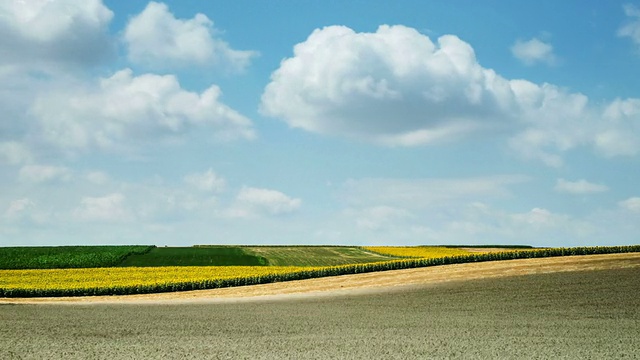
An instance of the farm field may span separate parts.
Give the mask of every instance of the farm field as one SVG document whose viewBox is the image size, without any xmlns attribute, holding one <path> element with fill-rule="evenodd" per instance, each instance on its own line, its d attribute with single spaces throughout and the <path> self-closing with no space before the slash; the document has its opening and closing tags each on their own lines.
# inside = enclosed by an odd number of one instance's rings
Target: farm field
<svg viewBox="0 0 640 360">
<path fill-rule="evenodd" d="M 254 358 L 259 359 L 292 358 L 592 358 L 632 358 L 639 355 L 640 299 L 636 294 L 640 284 L 640 257 L 635 254 L 517 260 L 416 269 L 410 271 L 431 272 L 455 268 L 461 276 L 458 281 L 417 283 L 409 287 L 383 287 L 373 291 L 335 293 L 329 296 L 316 295 L 221 302 L 110 303 L 15 305 L 0 305 L 0 346 L 6 359 L 163 358 Z M 465 270 L 470 275 L 489 272 L 495 267 L 529 262 L 533 271 L 544 270 L 533 274 L 464 280 Z M 561 268 L 545 266 L 545 262 L 562 263 Z M 348 277 L 371 276 L 375 274 L 356 274 Z M 587 261 L 589 270 L 578 263 Z M 299 281 L 314 282 L 336 278 Z"/>
<path fill-rule="evenodd" d="M 523 251 L 502 251 L 483 253 L 471 253 L 465 250 L 434 247 L 402 248 L 398 247 L 372 248 L 379 252 L 387 250 L 387 254 L 378 255 L 371 250 L 357 249 L 362 253 L 382 259 L 392 255 L 405 257 L 374 262 L 327 266 L 240 266 L 241 261 L 253 260 L 264 264 L 270 260 L 261 256 L 248 254 L 243 248 L 218 246 L 198 248 L 154 248 L 139 256 L 131 255 L 139 266 L 83 269 L 46 269 L 0 270 L 0 297 L 88 296 L 93 295 L 121 295 L 196 290 L 248 285 L 352 274 L 462 263 L 556 256 L 635 252 L 640 251 L 640 246 L 596 247 L 540 249 Z M 208 266 L 185 266 L 191 263 L 206 260 L 211 261 Z M 153 266 L 172 261 L 183 266 Z M 302 260 L 282 253 L 281 248 L 279 258 Z M 298 247 L 304 251 L 317 251 L 317 247 Z M 226 262 L 227 265 L 217 266 L 211 264 Z M 205 254 L 201 258 L 195 254 Z M 341 258 L 339 253 L 333 258 Z"/>
<path fill-rule="evenodd" d="M 106 267 L 116 266 L 122 262 L 127 256 L 138 254 L 142 255 L 150 251 L 154 246 L 62 246 L 58 247 L 0 247 L 0 269 L 44 269 L 67 268 L 83 268 Z"/>
<path fill-rule="evenodd" d="M 268 264 L 274 266 L 330 266 L 363 263 L 369 263 L 397 259 L 397 256 L 372 252 L 362 248 L 357 247 L 337 246 L 244 246 L 241 248 L 248 253 L 268 259 Z"/>
<path fill-rule="evenodd" d="M 209 247 L 156 247 L 147 253 L 143 254 L 129 256 L 117 266 L 124 267 L 151 267 L 155 266 L 159 267 L 172 266 L 262 266 L 267 265 L 267 260 L 263 257 L 251 254 L 246 251 L 241 247 L 230 246 L 213 246 Z"/>
</svg>

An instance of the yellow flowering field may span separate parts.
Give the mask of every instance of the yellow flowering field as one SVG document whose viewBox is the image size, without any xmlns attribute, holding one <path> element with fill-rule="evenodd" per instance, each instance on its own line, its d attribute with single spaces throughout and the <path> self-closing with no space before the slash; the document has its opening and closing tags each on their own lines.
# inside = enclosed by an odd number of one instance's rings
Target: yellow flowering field
<svg viewBox="0 0 640 360">
<path fill-rule="evenodd" d="M 184 283 L 195 283 L 209 281 L 275 276 L 292 273 L 303 269 L 299 267 L 232 266 L 175 266 L 171 267 L 130 267 L 108 268 L 62 269 L 6 270 L 0 270 L 0 288 L 6 289 L 45 290 L 43 291 L 60 289 L 71 290 L 159 286 L 161 287 Z"/>
<path fill-rule="evenodd" d="M 363 247 L 363 249 L 381 254 L 402 257 L 427 258 L 437 258 L 453 256 L 470 255 L 469 251 L 457 248 L 440 247 L 432 246 L 406 246 L 402 247 L 394 246 L 379 246 L 375 247 Z"/>
</svg>

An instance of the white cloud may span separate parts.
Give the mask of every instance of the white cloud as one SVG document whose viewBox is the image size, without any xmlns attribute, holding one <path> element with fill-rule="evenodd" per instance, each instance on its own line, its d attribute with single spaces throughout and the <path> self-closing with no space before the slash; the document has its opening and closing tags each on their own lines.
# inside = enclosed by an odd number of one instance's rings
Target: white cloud
<svg viewBox="0 0 640 360">
<path fill-rule="evenodd" d="M 410 212 L 404 209 L 387 206 L 375 206 L 362 209 L 347 209 L 344 215 L 354 218 L 357 227 L 374 231 L 383 231 L 396 228 L 403 220 L 411 219 L 413 216 Z"/>
<path fill-rule="evenodd" d="M 79 206 L 75 209 L 74 214 L 77 219 L 88 221 L 99 221 L 112 222 L 129 221 L 133 220 L 133 214 L 126 208 L 125 203 L 126 197 L 120 193 L 113 193 L 100 197 L 83 197 Z"/>
<path fill-rule="evenodd" d="M 91 183 L 97 185 L 102 185 L 107 184 L 110 180 L 110 178 L 108 174 L 101 171 L 92 171 L 88 173 L 87 173 L 85 177 Z"/>
<path fill-rule="evenodd" d="M 21 168 L 19 172 L 19 177 L 20 181 L 30 183 L 44 183 L 58 180 L 67 181 L 71 178 L 72 174 L 71 170 L 67 167 L 43 165 L 26 165 Z"/>
<path fill-rule="evenodd" d="M 617 156 L 634 156 L 640 153 L 640 99 L 617 99 L 606 107 L 603 113 L 604 125 L 595 135 L 595 145 L 596 149 L 606 156 L 610 157 Z"/>
<path fill-rule="evenodd" d="M 262 96 L 261 111 L 267 115 L 281 118 L 293 127 L 323 134 L 344 136 L 386 145 L 413 146 L 451 140 L 471 132 L 502 125 L 517 105 L 509 82 L 491 70 L 480 66 L 470 45 L 452 35 L 441 36 L 435 44 L 426 36 L 409 27 L 383 25 L 374 33 L 357 33 L 347 27 L 333 26 L 315 30 L 306 41 L 295 45 L 293 57 L 284 60 L 274 73 Z"/>
<path fill-rule="evenodd" d="M 564 179 L 558 179 L 555 187 L 555 191 L 560 192 L 574 194 L 578 195 L 605 192 L 610 189 L 604 185 L 591 183 L 583 179 L 576 181 L 568 181 Z"/>
<path fill-rule="evenodd" d="M 523 79 L 506 79 L 479 64 L 471 46 L 453 35 L 444 35 L 434 42 L 427 36 L 407 27 L 383 25 L 374 33 L 357 33 L 347 27 L 333 26 L 315 30 L 307 40 L 294 46 L 294 56 L 284 60 L 272 76 L 262 95 L 261 110 L 263 114 L 282 119 L 292 127 L 321 134 L 346 137 L 388 146 L 416 146 L 454 140 L 470 135 L 492 132 L 499 136 L 507 133 L 509 146 L 521 157 L 542 161 L 549 166 L 558 167 L 563 165 L 562 153 L 580 147 L 589 147 L 606 156 L 633 156 L 640 152 L 640 117 L 635 110 L 640 99 L 621 99 L 601 105 L 591 105 L 587 96 L 547 83 L 539 85 Z M 555 59 L 550 51 L 531 52 L 541 59 Z"/>
<path fill-rule="evenodd" d="M 628 199 L 618 203 L 620 207 L 629 211 L 636 212 L 640 213 L 640 197 L 632 197 Z"/>
<path fill-rule="evenodd" d="M 618 31 L 618 36 L 625 37 L 629 37 L 636 45 L 640 50 L 640 9 L 632 4 L 626 4 L 623 8 L 626 16 L 631 19 L 627 24 L 623 25 Z"/>
<path fill-rule="evenodd" d="M 185 176 L 184 179 L 185 183 L 197 189 L 202 191 L 215 192 L 219 192 L 223 190 L 226 185 L 226 181 L 213 172 L 211 168 L 206 172 L 202 173 L 192 173 Z"/>
<path fill-rule="evenodd" d="M 111 55 L 114 49 L 107 33 L 107 27 L 113 16 L 113 12 L 106 7 L 101 0 L 30 0 L 26 1 L 9 0 L 0 2 L 0 54 L 0 65 L 12 64 L 36 66 L 44 69 L 53 64 L 90 64 L 98 62 Z"/>
<path fill-rule="evenodd" d="M 283 193 L 275 190 L 249 187 L 243 187 L 239 192 L 236 198 L 234 205 L 227 211 L 227 215 L 234 217 L 249 217 L 265 215 L 280 215 L 294 212 L 299 209 L 302 203 L 301 199 L 290 197 Z"/>
<path fill-rule="evenodd" d="M 213 138 L 225 140 L 241 138 L 250 139 L 255 136 L 251 121 L 231 108 L 220 102 L 221 90 L 214 85 L 199 94 L 183 89 L 175 76 L 148 74 L 134 76 L 131 70 L 127 69 L 116 72 L 112 77 L 103 78 L 94 86 L 78 87 L 39 95 L 31 111 L 37 122 L 36 132 L 32 136 L 39 137 L 43 143 L 71 151 L 90 149 L 116 149 L 145 142 L 145 140 L 174 140 L 196 128 L 205 131 L 210 131 Z"/>
<path fill-rule="evenodd" d="M 0 142 L 0 163 L 7 163 L 12 165 L 31 162 L 33 158 L 31 152 L 25 144 L 15 141 L 9 141 L 5 142 Z"/>
<path fill-rule="evenodd" d="M 35 203 L 28 198 L 21 198 L 23 199 L 18 199 L 11 202 L 9 206 L 5 212 L 5 216 L 10 219 L 14 219 L 18 218 L 30 209 L 35 208 Z"/>
<path fill-rule="evenodd" d="M 442 206 L 451 206 L 463 203 L 479 201 L 480 199 L 505 197 L 510 195 L 509 185 L 519 184 L 528 181 L 527 177 L 519 175 L 502 175 L 504 176 L 481 177 L 462 179 L 375 179 L 377 178 L 353 180 L 346 182 L 340 192 L 340 197 L 352 207 L 363 208 L 378 206 L 386 206 L 404 209 L 415 209 L 436 208 Z"/>
<path fill-rule="evenodd" d="M 177 19 L 170 11 L 166 4 L 154 2 L 150 2 L 142 13 L 130 19 L 124 32 L 124 38 L 129 51 L 128 58 L 133 62 L 163 68 L 169 66 L 185 67 L 191 65 L 207 66 L 216 65 L 228 66 L 235 70 L 241 70 L 247 67 L 251 59 L 258 54 L 252 51 L 241 51 L 232 49 L 227 43 L 218 38 L 212 22 L 206 15 L 199 13 L 192 19 Z"/>
<path fill-rule="evenodd" d="M 548 65 L 553 65 L 557 63 L 557 58 L 553 51 L 553 47 L 548 43 L 542 41 L 536 38 L 527 41 L 517 40 L 515 44 L 511 47 L 511 51 L 514 56 L 528 66 L 538 63 L 544 63 Z"/>
</svg>

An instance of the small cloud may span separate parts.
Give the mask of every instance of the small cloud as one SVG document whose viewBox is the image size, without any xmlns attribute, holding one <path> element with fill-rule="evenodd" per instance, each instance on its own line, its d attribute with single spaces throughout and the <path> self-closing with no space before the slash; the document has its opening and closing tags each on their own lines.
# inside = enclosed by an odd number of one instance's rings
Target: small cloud
<svg viewBox="0 0 640 360">
<path fill-rule="evenodd" d="M 12 201 L 8 207 L 5 212 L 5 216 L 10 219 L 18 218 L 27 211 L 35 206 L 35 203 L 28 198 L 25 198 Z"/>
<path fill-rule="evenodd" d="M 32 156 L 31 152 L 28 147 L 21 143 L 13 141 L 7 142 L 0 142 L 0 163 L 6 163 L 14 165 L 25 163 L 32 161 Z"/>
<path fill-rule="evenodd" d="M 628 199 L 620 202 L 619 201 L 618 205 L 623 208 L 629 211 L 640 213 L 640 197 L 632 197 Z"/>
<path fill-rule="evenodd" d="M 619 29 L 617 35 L 621 37 L 628 37 L 634 42 L 640 51 L 640 8 L 637 7 L 631 4 L 627 4 L 623 6 L 625 14 L 632 21 L 630 21 Z"/>
<path fill-rule="evenodd" d="M 576 195 L 597 193 L 604 192 L 608 191 L 610 189 L 604 185 L 591 183 L 583 179 L 576 181 L 568 181 L 564 179 L 558 179 L 555 187 L 555 191 L 563 193 L 576 194 Z"/>
<path fill-rule="evenodd" d="M 553 47 L 548 43 L 542 41 L 536 38 L 527 41 L 517 40 L 515 44 L 511 47 L 511 51 L 514 56 L 528 66 L 534 65 L 537 63 L 544 63 L 548 65 L 555 65 L 557 62 L 557 58 L 553 51 Z"/>
<path fill-rule="evenodd" d="M 391 228 L 408 219 L 413 218 L 413 214 L 405 209 L 397 208 L 389 206 L 376 206 L 358 210 L 350 210 L 346 211 L 346 214 L 355 218 L 356 224 L 357 227 L 373 231 L 379 231 Z"/>
<path fill-rule="evenodd" d="M 126 221 L 132 220 L 133 216 L 130 211 L 124 205 L 126 199 L 124 195 L 120 193 L 113 193 L 102 197 L 86 197 L 82 198 L 80 205 L 74 212 L 76 218 L 87 221 L 103 221 L 107 222 Z"/>
<path fill-rule="evenodd" d="M 202 191 L 213 192 L 220 192 L 224 189 L 226 185 L 226 181 L 222 178 L 215 174 L 211 168 L 206 172 L 202 173 L 194 173 L 186 175 L 184 178 L 185 183 L 197 189 Z"/>
<path fill-rule="evenodd" d="M 192 65 L 203 66 L 220 65 L 227 66 L 238 71 L 246 68 L 253 57 L 257 56 L 257 52 L 234 50 L 224 41 L 216 37 L 216 31 L 213 26 L 213 22 L 204 14 L 198 13 L 191 19 L 178 19 L 170 11 L 166 3 L 150 2 L 142 13 L 130 19 L 124 32 L 124 39 L 129 51 L 128 56 L 131 62 L 162 68 L 169 66 L 184 67 Z"/>
<path fill-rule="evenodd" d="M 263 215 L 280 215 L 294 212 L 299 209 L 302 203 L 301 199 L 290 197 L 281 192 L 275 190 L 249 187 L 243 187 L 238 194 L 234 206 L 227 212 L 230 217 L 251 217 Z"/>
<path fill-rule="evenodd" d="M 99 171 L 93 171 L 86 174 L 86 178 L 90 183 L 98 185 L 102 185 L 107 183 L 111 180 L 110 179 L 109 175 L 103 172 Z"/>
<path fill-rule="evenodd" d="M 22 182 L 35 183 L 45 183 L 59 180 L 62 181 L 67 181 L 72 177 L 71 172 L 68 168 L 64 167 L 41 165 L 26 165 L 21 168 L 19 172 L 19 178 Z"/>
</svg>

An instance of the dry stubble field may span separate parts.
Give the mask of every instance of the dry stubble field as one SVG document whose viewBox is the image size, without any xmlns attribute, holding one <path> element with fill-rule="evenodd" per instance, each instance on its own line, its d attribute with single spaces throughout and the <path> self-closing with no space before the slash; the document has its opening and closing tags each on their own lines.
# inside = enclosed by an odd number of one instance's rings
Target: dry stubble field
<svg viewBox="0 0 640 360">
<path fill-rule="evenodd" d="M 640 253 L 506 261 L 403 270 L 228 289 L 220 289 L 171 294 L 63 299 L 0 300 L 0 359 L 95 359 L 168 358 L 172 359 L 301 358 L 547 358 L 640 358 L 640 296 Z"/>
</svg>

